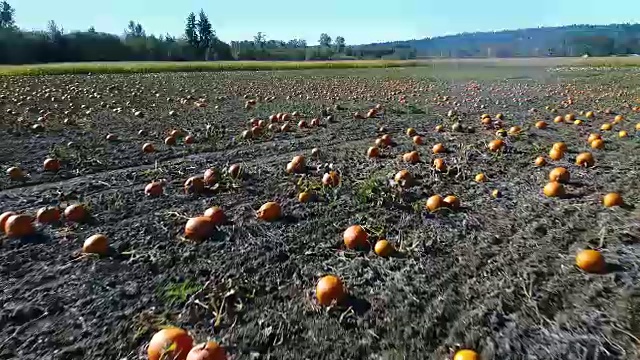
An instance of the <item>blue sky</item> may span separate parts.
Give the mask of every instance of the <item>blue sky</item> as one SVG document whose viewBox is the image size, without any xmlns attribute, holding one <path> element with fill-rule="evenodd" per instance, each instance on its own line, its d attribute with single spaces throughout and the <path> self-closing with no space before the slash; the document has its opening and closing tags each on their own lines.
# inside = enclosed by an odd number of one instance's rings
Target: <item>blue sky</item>
<svg viewBox="0 0 640 360">
<path fill-rule="evenodd" d="M 85 30 L 93 25 L 99 31 L 121 34 L 129 20 L 140 22 L 148 33 L 182 35 L 184 26 L 184 20 L 190 11 L 198 12 L 202 7 L 208 15 L 219 37 L 224 41 L 250 39 L 259 31 L 266 33 L 268 39 L 287 40 L 293 38 L 303 38 L 310 44 L 316 44 L 320 34 L 324 31 L 334 38 L 339 35 L 343 36 L 348 44 L 419 38 L 463 32 L 494 30 L 581 23 L 604 24 L 622 22 L 640 22 L 640 7 L 637 0 L 544 0 L 524 1 L 502 0 L 385 0 L 327 0 L 319 1 L 273 0 L 206 1 L 202 0 L 100 0 L 8 0 L 15 9 L 18 26 L 25 29 L 44 29 L 48 20 L 54 20 L 66 30 Z"/>
</svg>

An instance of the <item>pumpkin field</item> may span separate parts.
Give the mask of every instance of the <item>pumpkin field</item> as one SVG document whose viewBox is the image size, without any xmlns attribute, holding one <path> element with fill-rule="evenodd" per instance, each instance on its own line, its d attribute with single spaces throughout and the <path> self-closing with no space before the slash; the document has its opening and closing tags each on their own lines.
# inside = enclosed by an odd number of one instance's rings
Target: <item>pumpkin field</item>
<svg viewBox="0 0 640 360">
<path fill-rule="evenodd" d="M 0 76 L 0 241 L 0 359 L 201 359 L 382 359 L 636 359 L 640 354 L 640 74 L 636 68 L 540 67 L 433 67 L 192 73 Z"/>
</svg>

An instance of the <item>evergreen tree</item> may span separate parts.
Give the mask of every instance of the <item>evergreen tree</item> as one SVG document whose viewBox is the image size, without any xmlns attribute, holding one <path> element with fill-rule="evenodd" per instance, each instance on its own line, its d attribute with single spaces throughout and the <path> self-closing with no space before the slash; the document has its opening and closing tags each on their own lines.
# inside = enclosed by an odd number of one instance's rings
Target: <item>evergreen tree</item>
<svg viewBox="0 0 640 360">
<path fill-rule="evenodd" d="M 199 14 L 199 18 L 197 23 L 197 27 L 199 40 L 198 47 L 205 56 L 205 61 L 208 57 L 208 52 L 212 44 L 215 35 L 213 31 L 212 26 L 207 16 L 202 9 Z"/>
<path fill-rule="evenodd" d="M 188 15 L 186 23 L 185 34 L 188 44 L 192 46 L 193 48 L 197 48 L 199 44 L 199 40 L 198 35 L 196 18 L 195 14 L 192 12 Z"/>
<path fill-rule="evenodd" d="M 14 18 L 15 14 L 15 9 L 6 1 L 2 1 L 0 4 L 0 29 L 15 28 L 15 20 Z"/>
</svg>

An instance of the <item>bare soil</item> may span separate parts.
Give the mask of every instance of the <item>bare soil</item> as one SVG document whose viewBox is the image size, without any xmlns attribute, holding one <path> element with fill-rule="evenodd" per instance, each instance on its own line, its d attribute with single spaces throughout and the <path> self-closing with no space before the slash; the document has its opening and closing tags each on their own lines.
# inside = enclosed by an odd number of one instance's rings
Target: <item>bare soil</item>
<svg viewBox="0 0 640 360">
<path fill-rule="evenodd" d="M 92 221 L 82 224 L 63 223 L 38 228 L 40 236 L 19 240 L 0 237 L 0 359 L 144 359 L 151 335 L 165 325 L 186 328 L 198 342 L 217 338 L 233 359 L 449 359 L 458 348 L 474 348 L 485 359 L 636 359 L 639 353 L 640 319 L 640 132 L 634 131 L 640 115 L 632 109 L 640 104 L 638 75 L 632 70 L 547 72 L 543 69 L 508 69 L 513 73 L 443 74 L 422 69 L 25 77 L 0 78 L 0 168 L 19 166 L 29 175 L 23 182 L 0 176 L 0 210 L 34 214 L 40 207 L 83 203 L 90 209 Z M 321 126 L 280 132 L 249 140 L 239 137 L 253 117 L 267 120 L 272 113 L 301 111 L 303 119 L 321 118 Z M 213 205 L 222 206 L 229 219 L 211 239 L 198 243 L 183 239 L 185 221 Z M 353 223 L 366 226 L 371 244 L 385 237 L 399 250 L 396 255 L 385 259 L 370 251 L 345 250 L 341 233 Z M 315 282 L 325 273 L 341 276 L 351 297 L 343 304 L 320 308 L 314 297 Z M 507 145 L 502 153 L 488 152 L 486 144 L 497 137 L 496 130 L 480 124 L 480 115 L 504 113 L 504 128 L 522 126 L 521 135 L 503 137 Z M 606 274 L 588 274 L 575 267 L 575 253 L 582 248 L 601 249 L 609 266 Z M 208 167 L 221 170 L 220 185 L 205 194 L 184 194 L 183 183 L 188 177 L 202 174 Z M 564 165 L 572 173 L 565 198 L 546 198 L 542 193 L 550 169 Z M 109 236 L 112 255 L 101 257 L 80 254 L 84 239 L 98 232 Z M 463 207 L 456 211 L 445 209 L 430 214 L 425 208 L 426 199 L 434 194 L 457 195 Z M 267 200 L 281 203 L 284 219 L 270 224 L 257 220 L 254 212 Z M 532 162 L 561 140 L 569 146 L 565 159 L 537 168 Z M 377 159 L 367 159 L 366 150 L 385 132 L 396 142 Z M 175 128 L 195 136 L 196 144 L 165 146 L 162 140 Z M 296 155 L 305 155 L 310 171 L 300 176 L 285 173 L 286 164 Z M 390 181 L 400 169 L 408 169 L 419 181 L 410 189 L 400 189 Z M 340 187 L 322 187 L 321 178 L 330 165 L 342 175 Z M 164 196 L 146 198 L 143 189 L 152 180 L 166 180 Z M 604 208 L 601 196 L 618 191 L 625 199 L 625 207 Z M 590 150 L 597 161 L 593 169 L 575 166 L 575 155 Z M 593 132 L 602 133 L 607 147 L 593 151 L 585 139 Z M 230 180 L 223 170 L 231 164 L 242 164 L 244 179 Z M 48 156 L 63 161 L 58 173 L 45 173 L 42 163 Z M 554 116 L 574 112 L 584 124 L 553 123 Z M 423 160 L 415 166 L 403 163 L 401 154 L 416 149 Z M 376 118 L 353 119 L 354 111 L 364 114 L 378 103 L 384 109 Z M 425 138 L 424 146 L 414 145 L 404 131 L 412 126 Z M 300 204 L 296 195 L 305 188 L 315 192 L 315 202 Z M 611 132 L 598 130 L 617 114 L 626 116 Z M 431 164 L 436 157 L 444 158 L 450 171 L 436 173 Z M 431 147 L 442 142 L 449 152 L 434 156 Z M 145 142 L 153 143 L 158 151 L 147 155 L 140 150 Z M 244 103 L 259 96 L 262 100 L 247 111 Z M 550 124 L 544 131 L 533 126 L 538 119 Z M 482 184 L 473 180 L 480 171 L 489 179 Z M 466 129 L 455 133 L 450 126 L 459 121 Z M 119 142 L 105 140 L 110 133 L 119 135 Z M 578 114 L 595 110 L 593 120 Z M 311 156 L 312 148 L 320 149 L 319 159 Z M 208 106 L 193 106 L 202 97 Z M 41 122 L 42 132 L 30 127 Z M 617 137 L 624 128 L 629 137 Z"/>
</svg>

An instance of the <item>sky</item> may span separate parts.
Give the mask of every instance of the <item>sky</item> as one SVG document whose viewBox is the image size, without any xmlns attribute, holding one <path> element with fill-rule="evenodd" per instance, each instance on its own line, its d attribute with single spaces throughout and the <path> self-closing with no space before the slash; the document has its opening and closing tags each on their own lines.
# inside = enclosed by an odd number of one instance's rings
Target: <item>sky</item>
<svg viewBox="0 0 640 360">
<path fill-rule="evenodd" d="M 289 0 L 225 0 L 221 1 L 189 0 L 56 0 L 7 0 L 16 9 L 16 23 L 23 29 L 45 29 L 49 20 L 53 20 L 67 31 L 85 30 L 94 25 L 97 31 L 122 34 L 130 19 L 141 23 L 148 34 L 181 36 L 184 31 L 184 22 L 189 12 L 198 12 L 201 8 L 207 13 L 219 38 L 227 42 L 234 40 L 251 40 L 259 30 L 267 35 L 267 39 L 286 40 L 294 38 L 305 39 L 310 46 L 316 44 L 323 31 L 332 37 L 343 36 L 348 44 L 358 44 L 387 41 L 416 39 L 465 32 L 498 30 L 545 26 L 555 26 L 578 23 L 583 24 L 640 23 L 640 7 L 635 0 L 544 0 L 524 1 L 502 0 L 325 0 L 316 2 Z"/>
</svg>

